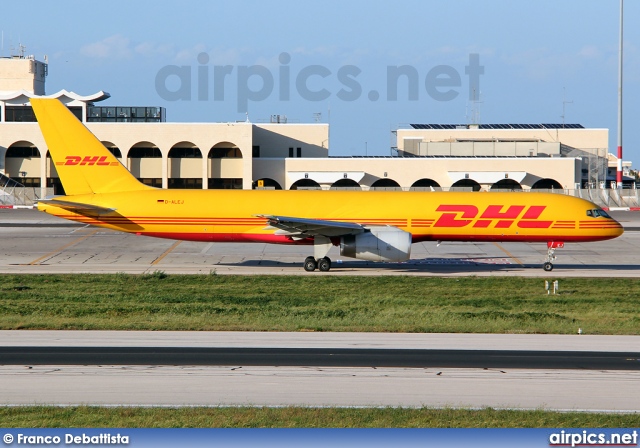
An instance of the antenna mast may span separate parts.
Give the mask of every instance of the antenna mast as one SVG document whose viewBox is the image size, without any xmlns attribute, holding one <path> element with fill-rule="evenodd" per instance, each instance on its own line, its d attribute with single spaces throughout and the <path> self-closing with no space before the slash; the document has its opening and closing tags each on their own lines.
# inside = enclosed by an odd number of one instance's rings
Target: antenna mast
<svg viewBox="0 0 640 448">
<path fill-rule="evenodd" d="M 571 104 L 574 102 L 572 101 L 566 101 L 565 96 L 566 90 L 563 86 L 563 112 L 561 117 L 562 119 L 562 128 L 566 127 L 565 126 L 565 114 L 566 104 Z"/>
<path fill-rule="evenodd" d="M 475 85 L 472 90 L 471 104 L 471 108 L 470 117 L 467 117 L 470 122 L 469 124 L 480 124 L 480 115 L 479 104 L 483 103 L 480 101 L 478 91 L 477 93 Z"/>
</svg>

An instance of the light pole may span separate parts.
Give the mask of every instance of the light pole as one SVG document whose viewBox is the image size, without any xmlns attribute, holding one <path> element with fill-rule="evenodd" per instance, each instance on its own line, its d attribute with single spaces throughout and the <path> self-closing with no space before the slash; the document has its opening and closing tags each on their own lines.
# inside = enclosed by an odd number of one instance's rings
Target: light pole
<svg viewBox="0 0 640 448">
<path fill-rule="evenodd" d="M 622 141 L 622 117 L 623 113 L 622 109 L 623 101 L 622 93 L 623 83 L 623 4 L 624 0 L 620 0 L 620 14 L 619 37 L 619 62 L 618 93 L 618 118 L 617 141 L 617 172 L 616 179 L 618 188 L 622 188 L 622 164 L 623 160 Z"/>
</svg>

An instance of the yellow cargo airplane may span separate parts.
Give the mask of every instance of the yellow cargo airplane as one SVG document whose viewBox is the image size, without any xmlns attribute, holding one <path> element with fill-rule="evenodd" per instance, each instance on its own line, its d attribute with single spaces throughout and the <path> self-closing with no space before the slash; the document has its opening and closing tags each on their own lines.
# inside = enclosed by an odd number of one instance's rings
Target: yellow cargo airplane
<svg viewBox="0 0 640 448">
<path fill-rule="evenodd" d="M 304 266 L 305 271 L 330 271 L 332 261 L 326 256 L 332 246 L 340 246 L 341 256 L 374 261 L 401 262 L 410 259 L 411 243 L 429 241 L 519 242 L 546 242 L 548 251 L 543 267 L 545 271 L 553 270 L 554 252 L 566 242 L 600 241 L 617 237 L 624 233 L 621 225 L 598 206 L 585 200 L 560 194 L 530 193 L 306 191 L 244 190 L 198 190 L 156 189 L 140 183 L 62 103 L 54 99 L 32 98 L 31 102 L 66 195 L 39 201 L 37 209 L 62 218 L 120 231 L 155 237 L 204 242 L 251 242 L 314 245 L 314 255 L 306 258 Z"/>
</svg>

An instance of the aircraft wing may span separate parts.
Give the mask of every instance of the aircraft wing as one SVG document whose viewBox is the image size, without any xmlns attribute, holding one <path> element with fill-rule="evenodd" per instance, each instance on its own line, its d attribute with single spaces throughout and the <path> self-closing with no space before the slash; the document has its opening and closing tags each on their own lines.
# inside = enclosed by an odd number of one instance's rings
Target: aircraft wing
<svg viewBox="0 0 640 448">
<path fill-rule="evenodd" d="M 43 199 L 38 201 L 38 202 L 46 205 L 50 205 L 68 210 L 77 213 L 84 215 L 93 216 L 98 216 L 102 215 L 107 214 L 114 211 L 114 208 L 108 208 L 89 204 L 53 199 Z"/>
<path fill-rule="evenodd" d="M 259 217 L 265 218 L 270 227 L 279 229 L 275 234 L 291 236 L 295 238 L 302 238 L 320 236 L 333 237 L 363 233 L 366 228 L 360 224 L 336 221 L 322 220 L 269 215 L 256 215 Z"/>
</svg>

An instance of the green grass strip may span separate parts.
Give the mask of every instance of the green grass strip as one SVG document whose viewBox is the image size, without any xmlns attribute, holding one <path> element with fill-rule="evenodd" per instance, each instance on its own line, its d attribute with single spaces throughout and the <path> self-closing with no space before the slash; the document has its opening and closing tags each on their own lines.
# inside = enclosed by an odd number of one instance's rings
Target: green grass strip
<svg viewBox="0 0 640 448">
<path fill-rule="evenodd" d="M 306 276 L 262 276 L 170 275 L 158 271 L 147 275 L 116 274 L 112 275 L 0 275 L 0 329 L 185 330 L 432 332 L 485 333 L 522 333 L 575 334 L 580 327 L 584 334 L 640 334 L 640 279 L 560 278 L 560 294 L 547 295 L 542 278 L 480 277 L 449 278 L 427 277 L 342 277 L 317 274 Z"/>
<path fill-rule="evenodd" d="M 131 408 L 125 407 L 111 408 L 89 407 L 13 407 L 0 409 L 0 427 L 41 428 L 71 427 L 174 428 L 205 428 L 209 427 L 230 428 L 399 428 L 429 427 L 434 428 L 527 428 L 560 427 L 631 428 L 640 426 L 640 414 L 559 413 L 541 410 L 525 411 L 484 409 L 480 410 L 387 408 L 304 408 L 296 407 L 274 408 L 247 407 L 233 408 Z"/>
</svg>

